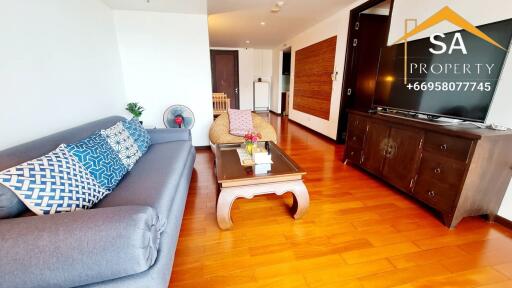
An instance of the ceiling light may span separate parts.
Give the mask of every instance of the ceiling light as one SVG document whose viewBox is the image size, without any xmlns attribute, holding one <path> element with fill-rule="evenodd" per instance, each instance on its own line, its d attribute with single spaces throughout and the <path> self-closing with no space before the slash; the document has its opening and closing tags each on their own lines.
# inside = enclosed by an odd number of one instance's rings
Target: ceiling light
<svg viewBox="0 0 512 288">
<path fill-rule="evenodd" d="M 246 40 L 245 42 L 246 44 L 250 44 L 250 40 Z"/>
<path fill-rule="evenodd" d="M 276 13 L 280 12 L 281 8 L 280 10 L 280 7 L 276 6 L 274 6 L 271 10 L 272 13 Z"/>
<path fill-rule="evenodd" d="M 260 22 L 261 27 L 262 26 L 265 26 L 266 24 L 266 22 L 262 22 L 264 21 Z"/>
<path fill-rule="evenodd" d="M 272 6 L 271 12 L 274 13 L 279 13 L 281 9 L 281 7 L 286 3 L 283 1 L 277 1 L 273 7 Z"/>
</svg>

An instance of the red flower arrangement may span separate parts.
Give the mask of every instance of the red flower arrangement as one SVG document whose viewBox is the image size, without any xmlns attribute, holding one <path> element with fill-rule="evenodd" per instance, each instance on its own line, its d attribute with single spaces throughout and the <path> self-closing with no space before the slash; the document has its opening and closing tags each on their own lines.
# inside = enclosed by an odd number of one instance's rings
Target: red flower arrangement
<svg viewBox="0 0 512 288">
<path fill-rule="evenodd" d="M 255 144 L 258 140 L 262 138 L 261 134 L 260 133 L 250 132 L 244 135 L 244 139 L 247 145 L 248 143 L 249 142 Z"/>
<path fill-rule="evenodd" d="M 244 135 L 245 147 L 245 148 L 248 153 L 252 155 L 253 151 L 253 149 L 258 140 L 262 138 L 261 134 L 260 133 L 250 132 Z"/>
</svg>

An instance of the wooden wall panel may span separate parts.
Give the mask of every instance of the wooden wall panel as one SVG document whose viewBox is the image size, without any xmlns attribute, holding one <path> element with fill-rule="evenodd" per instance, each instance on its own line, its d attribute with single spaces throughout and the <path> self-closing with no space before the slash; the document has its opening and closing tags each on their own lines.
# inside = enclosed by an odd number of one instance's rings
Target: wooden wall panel
<svg viewBox="0 0 512 288">
<path fill-rule="evenodd" d="M 331 75 L 334 70 L 334 65 L 337 37 L 335 36 L 296 51 L 295 56 L 293 109 L 328 120 L 330 115 L 331 98 L 332 90 L 332 82 Z"/>
</svg>

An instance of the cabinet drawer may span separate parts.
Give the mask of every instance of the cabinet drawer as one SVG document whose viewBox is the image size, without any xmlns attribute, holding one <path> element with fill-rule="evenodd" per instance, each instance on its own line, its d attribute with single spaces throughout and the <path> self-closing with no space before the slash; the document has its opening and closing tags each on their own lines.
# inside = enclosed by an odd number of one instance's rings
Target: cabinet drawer
<svg viewBox="0 0 512 288">
<path fill-rule="evenodd" d="M 350 116 L 349 114 L 348 132 L 349 134 L 354 133 L 361 134 L 365 134 L 367 122 L 366 118 L 358 116 L 351 114 Z"/>
<path fill-rule="evenodd" d="M 429 181 L 434 181 L 440 184 L 456 188 L 460 187 L 462 181 L 465 173 L 466 165 L 457 161 L 447 159 L 443 157 L 436 156 L 435 154 L 428 152 L 424 152 L 421 161 L 418 176 Z"/>
<path fill-rule="evenodd" d="M 362 149 L 360 147 L 356 147 L 349 145 L 347 145 L 345 149 L 346 149 L 345 154 L 345 159 L 348 160 L 353 163 L 360 164 L 361 160 Z"/>
<path fill-rule="evenodd" d="M 471 148 L 472 142 L 471 140 L 435 133 L 427 132 L 426 135 L 424 145 L 424 150 L 452 159 L 467 162 Z"/>
<path fill-rule="evenodd" d="M 346 143 L 348 145 L 356 146 L 361 148 L 363 146 L 365 133 L 357 130 L 350 130 L 348 133 Z"/>
<path fill-rule="evenodd" d="M 445 211 L 450 211 L 457 196 L 459 191 L 457 190 L 460 188 L 454 186 L 446 185 L 441 184 L 435 181 L 431 181 L 426 177 L 421 177 L 421 174 L 417 180 L 416 185 L 414 189 L 414 196 L 427 204 L 432 207 L 438 210 Z"/>
</svg>

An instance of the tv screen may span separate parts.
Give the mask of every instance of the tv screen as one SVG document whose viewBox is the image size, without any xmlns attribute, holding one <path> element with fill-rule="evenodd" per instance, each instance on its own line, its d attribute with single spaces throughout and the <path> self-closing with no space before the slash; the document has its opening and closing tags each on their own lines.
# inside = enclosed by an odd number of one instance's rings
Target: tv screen
<svg viewBox="0 0 512 288">
<path fill-rule="evenodd" d="M 512 35 L 512 19 L 478 26 L 480 30 L 502 47 L 502 49 L 464 30 L 461 30 L 407 42 L 407 57 L 404 57 L 404 43 L 386 47 L 381 50 L 373 106 L 421 113 L 431 115 L 462 119 L 479 122 L 484 122 L 486 118 L 501 72 L 509 48 Z"/>
</svg>

